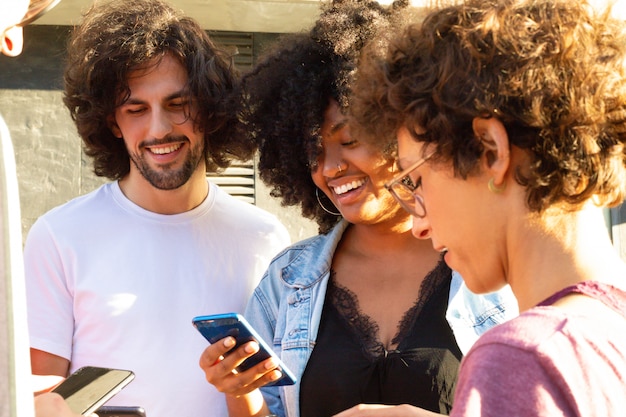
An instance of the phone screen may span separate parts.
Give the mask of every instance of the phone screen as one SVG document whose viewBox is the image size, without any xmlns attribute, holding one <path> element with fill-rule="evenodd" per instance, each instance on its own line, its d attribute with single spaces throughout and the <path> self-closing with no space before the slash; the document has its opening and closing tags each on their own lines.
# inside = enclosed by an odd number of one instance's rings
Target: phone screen
<svg viewBox="0 0 626 417">
<path fill-rule="evenodd" d="M 259 351 L 254 355 L 245 360 L 236 370 L 242 372 L 267 359 L 273 357 L 279 365 L 278 368 L 282 373 L 282 377 L 275 381 L 266 384 L 266 386 L 291 385 L 295 383 L 296 379 L 293 374 L 273 351 L 265 341 L 264 342 L 247 321 L 240 315 L 236 313 L 227 313 L 223 314 L 204 316 L 199 316 L 193 319 L 193 324 L 204 337 L 212 344 L 227 336 L 232 336 L 236 341 L 236 345 L 228 352 L 232 352 L 243 344 L 252 341 L 256 341 L 259 345 Z"/>
<path fill-rule="evenodd" d="M 84 367 L 76 371 L 52 391 L 61 395 L 66 401 L 70 409 L 76 413 L 86 415 L 90 414 L 101 405 L 111 398 L 125 386 L 132 381 L 134 375 L 131 371 L 96 367 Z"/>
</svg>

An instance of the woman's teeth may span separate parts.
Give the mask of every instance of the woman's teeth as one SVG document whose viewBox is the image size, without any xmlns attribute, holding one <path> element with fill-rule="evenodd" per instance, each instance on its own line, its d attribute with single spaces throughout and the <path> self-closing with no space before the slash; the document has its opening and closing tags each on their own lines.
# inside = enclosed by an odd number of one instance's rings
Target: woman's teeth
<svg viewBox="0 0 626 417">
<path fill-rule="evenodd" d="M 182 145 L 182 143 L 177 143 L 169 146 L 163 147 L 148 148 L 152 153 L 160 155 L 167 154 L 175 151 L 179 149 Z"/>
<path fill-rule="evenodd" d="M 342 185 L 338 187 L 334 187 L 333 189 L 335 193 L 335 194 L 340 195 L 357 188 L 361 186 L 365 183 L 365 180 L 356 180 L 349 183 L 347 183 Z"/>
</svg>

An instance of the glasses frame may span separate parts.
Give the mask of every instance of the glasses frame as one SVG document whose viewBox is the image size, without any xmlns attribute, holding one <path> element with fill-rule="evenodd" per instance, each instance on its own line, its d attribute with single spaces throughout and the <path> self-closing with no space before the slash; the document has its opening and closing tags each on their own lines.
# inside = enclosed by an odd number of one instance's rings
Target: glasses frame
<svg viewBox="0 0 626 417">
<path fill-rule="evenodd" d="M 416 193 L 418 187 L 412 188 L 403 180 L 412 172 L 430 159 L 435 154 L 434 150 L 422 158 L 397 174 L 388 182 L 384 186 L 393 196 L 403 209 L 413 216 L 419 218 L 424 218 L 426 215 L 426 210 L 422 196 Z M 417 211 L 417 204 L 410 204 L 399 196 L 399 195 L 395 190 L 396 187 L 400 187 L 404 188 L 410 192 L 414 198 L 414 200 L 421 208 L 420 212 Z"/>
</svg>

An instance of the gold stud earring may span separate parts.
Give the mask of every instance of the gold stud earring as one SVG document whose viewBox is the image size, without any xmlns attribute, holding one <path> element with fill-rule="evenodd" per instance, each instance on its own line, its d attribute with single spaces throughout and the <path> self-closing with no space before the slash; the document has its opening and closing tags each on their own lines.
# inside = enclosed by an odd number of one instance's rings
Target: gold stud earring
<svg viewBox="0 0 626 417">
<path fill-rule="evenodd" d="M 499 187 L 495 185 L 493 176 L 489 181 L 488 184 L 488 188 L 492 193 L 499 194 L 503 192 L 506 188 L 506 183 L 504 183 L 500 186 Z"/>
</svg>

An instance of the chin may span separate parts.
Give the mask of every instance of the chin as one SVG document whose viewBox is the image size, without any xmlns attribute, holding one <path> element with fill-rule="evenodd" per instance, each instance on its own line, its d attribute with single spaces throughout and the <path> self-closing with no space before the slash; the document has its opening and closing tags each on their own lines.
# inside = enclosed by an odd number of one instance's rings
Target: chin
<svg viewBox="0 0 626 417">
<path fill-rule="evenodd" d="M 483 294 L 495 291 L 495 289 L 491 290 L 485 287 L 484 282 L 479 279 L 474 278 L 478 275 L 472 273 L 468 271 L 468 268 L 464 268 L 463 265 L 455 265 L 454 261 L 450 261 L 450 257 L 448 252 L 444 252 L 444 260 L 449 267 L 460 274 L 467 287 L 472 293 L 477 294 Z"/>
<path fill-rule="evenodd" d="M 484 294 L 489 293 L 495 291 L 495 289 L 493 290 L 489 290 L 485 288 L 485 287 L 481 285 L 477 285 L 477 283 L 470 280 L 465 280 L 467 279 L 463 278 L 468 288 L 472 293 L 477 294 Z"/>
<path fill-rule="evenodd" d="M 468 278 L 466 279 L 462 272 L 459 271 L 465 282 L 467 286 L 470 291 L 476 294 L 486 294 L 490 293 L 495 292 L 503 288 L 506 284 L 506 280 L 502 279 L 496 280 L 497 281 L 491 280 L 487 282 L 483 280 L 477 279 L 473 279 L 473 277 L 468 275 Z M 483 277 L 486 275 L 482 275 Z"/>
</svg>

